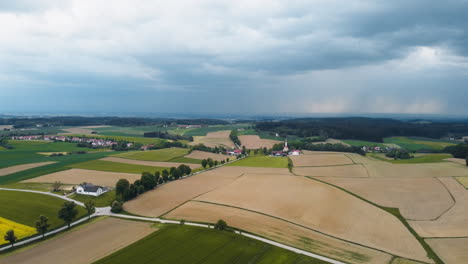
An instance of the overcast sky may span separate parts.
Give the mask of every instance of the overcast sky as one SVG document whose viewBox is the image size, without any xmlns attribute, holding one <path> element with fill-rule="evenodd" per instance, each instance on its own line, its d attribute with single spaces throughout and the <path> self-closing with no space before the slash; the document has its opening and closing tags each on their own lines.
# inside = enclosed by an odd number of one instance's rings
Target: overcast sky
<svg viewBox="0 0 468 264">
<path fill-rule="evenodd" d="M 196 1 L 112 0 L 16 0 L 0 2 L 0 113 L 23 112 L 150 112 L 271 114 L 280 113 L 381 113 L 468 114 L 468 1 L 386 0 L 360 1 L 310 0 L 202 0 Z"/>
</svg>

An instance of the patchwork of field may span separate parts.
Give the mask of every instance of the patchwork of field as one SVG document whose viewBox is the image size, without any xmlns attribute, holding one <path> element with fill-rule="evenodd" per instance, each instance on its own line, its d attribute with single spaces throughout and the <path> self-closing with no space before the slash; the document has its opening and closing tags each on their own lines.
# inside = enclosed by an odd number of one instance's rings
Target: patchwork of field
<svg viewBox="0 0 468 264">
<path fill-rule="evenodd" d="M 0 176 L 2 176 L 18 172 L 46 165 L 54 163 L 55 162 L 49 161 L 51 162 L 43 162 L 26 164 L 13 166 L 12 167 L 8 167 L 1 169 L 0 170 Z"/>
<path fill-rule="evenodd" d="M 227 160 L 233 157 L 227 155 L 201 151 L 195 150 L 189 154 L 184 157 L 194 159 L 201 159 L 199 160 L 206 159 L 210 158 L 218 161 Z"/>
<path fill-rule="evenodd" d="M 364 247 L 337 239 L 298 225 L 272 217 L 246 210 L 221 205 L 192 201 L 184 204 L 167 214 L 164 218 L 175 219 L 184 219 L 193 221 L 214 223 L 219 219 L 223 219 L 231 226 L 243 230 L 257 234 L 261 236 L 305 250 L 319 254 L 330 256 L 339 260 L 351 263 L 387 263 L 392 259 L 390 255 L 382 252 Z"/>
<path fill-rule="evenodd" d="M 98 185 L 113 187 L 119 179 L 127 179 L 130 183 L 141 178 L 141 174 L 125 173 L 112 172 L 100 171 L 81 169 L 70 169 L 68 170 L 62 171 L 49 174 L 26 180 L 25 182 L 50 183 L 57 181 L 59 181 L 65 184 L 79 184 L 85 182 L 89 182 Z"/>
<path fill-rule="evenodd" d="M 250 156 L 248 157 L 243 159 L 229 164 L 225 166 L 230 166 L 251 167 L 255 167 L 276 168 L 287 168 L 288 166 L 288 159 L 285 157 L 279 157 L 259 156 Z"/>
<path fill-rule="evenodd" d="M 135 160 L 116 157 L 108 157 L 101 159 L 102 160 L 100 161 L 124 164 L 131 164 L 150 168 L 153 167 L 153 169 L 149 171 L 152 172 L 156 169 L 159 170 L 166 168 L 174 167 L 178 167 L 180 165 L 184 164 L 188 166 L 192 169 L 195 169 L 201 167 L 201 165 L 197 164 L 186 163 L 168 162 L 147 161 L 141 160 Z M 148 170 L 142 170 L 138 173 L 140 173 L 144 171 L 148 171 Z"/>
<path fill-rule="evenodd" d="M 325 264 L 326 262 L 314 259 L 301 255 L 257 241 L 231 233 L 196 227 L 171 225 L 163 227 L 160 231 L 154 233 L 142 240 L 95 263 L 102 264 L 110 263 L 114 264 L 125 263 L 173 263 L 186 264 L 199 263 L 212 264 L 224 263 L 229 264 L 240 263 L 263 264 L 278 264 L 282 263 L 301 264 Z"/>
<path fill-rule="evenodd" d="M 91 223 L 73 230 L 57 237 L 22 251 L 17 252 L 0 259 L 0 263 L 46 264 L 55 263 L 80 264 L 89 264 L 133 243 L 150 234 L 156 230 L 147 223 L 123 220 L 112 218 L 106 218 L 106 219 Z"/>
<path fill-rule="evenodd" d="M 347 190 L 364 198 L 382 206 L 395 208 L 399 208 L 403 218 L 417 220 L 429 220 L 437 218 L 451 208 L 455 203 L 450 194 L 444 186 L 438 179 L 432 178 L 336 178 L 324 177 L 319 180 L 324 181 Z"/>
<path fill-rule="evenodd" d="M 199 196 L 195 200 L 238 207 L 280 218 L 342 239 L 401 256 L 422 261 L 428 261 L 425 251 L 416 239 L 400 221 L 392 215 L 343 191 L 323 183 L 301 177 L 294 177 L 279 175 L 262 175 L 246 174 L 230 184 Z"/>
<path fill-rule="evenodd" d="M 241 142 L 242 146 L 244 146 L 248 149 L 258 149 L 266 147 L 267 149 L 271 149 L 275 144 L 282 143 L 282 141 L 273 140 L 269 139 L 262 139 L 257 135 L 240 135 L 242 136 L 238 136 L 238 137 Z"/>
<path fill-rule="evenodd" d="M 440 238 L 436 239 L 427 239 L 425 240 L 443 261 L 447 264 L 451 264 L 468 263 L 468 238 Z"/>
<path fill-rule="evenodd" d="M 448 189 L 456 201 L 455 205 L 437 219 L 432 221 L 409 221 L 409 223 L 418 234 L 422 237 L 430 238 L 443 237 L 468 237 L 468 229 L 466 225 L 468 222 L 468 192 L 457 180 L 452 177 L 438 178 Z"/>
<path fill-rule="evenodd" d="M 173 159 L 187 155 L 189 151 L 188 149 L 180 148 L 164 148 L 166 149 L 161 149 L 145 151 L 135 151 L 120 153 L 112 156 L 128 159 L 140 160 L 149 161 L 169 161 Z"/>
<path fill-rule="evenodd" d="M 171 182 L 167 184 L 160 186 L 153 190 L 147 192 L 135 199 L 125 203 L 123 208 L 127 211 L 134 214 L 156 217 L 160 216 L 181 204 L 202 194 L 213 190 L 222 186 L 228 185 L 242 174 L 239 170 L 219 169 L 208 171 L 194 176 Z"/>
<path fill-rule="evenodd" d="M 322 167 L 294 167 L 293 172 L 297 175 L 303 176 L 326 177 L 369 177 L 365 167 L 361 164 L 353 164 L 351 165 L 334 166 Z"/>
<path fill-rule="evenodd" d="M 229 130 L 225 131 L 211 132 L 206 134 L 208 135 L 204 136 L 194 136 L 194 141 L 188 144 L 193 145 L 195 145 L 202 144 L 208 147 L 214 148 L 215 147 L 219 146 L 227 148 L 234 148 L 234 143 L 230 140 L 229 136 L 231 131 Z"/>
<path fill-rule="evenodd" d="M 310 154 L 295 156 L 290 157 L 295 167 L 308 166 L 324 166 L 345 165 L 354 164 L 354 162 L 344 154 L 335 154 Z"/>
<path fill-rule="evenodd" d="M 63 204 L 64 200 L 51 196 L 40 194 L 15 191 L 8 191 L 0 190 L 0 218 L 7 219 L 16 223 L 31 227 L 33 227 L 36 220 L 42 215 L 46 216 L 49 220 L 50 228 L 55 228 L 64 224 L 63 220 L 59 219 L 57 213 Z M 85 209 L 81 207 L 77 207 L 79 213 L 78 217 L 85 215 Z M 1 233 L 1 239 L 5 233 Z"/>
<path fill-rule="evenodd" d="M 14 222 L 4 218 L 0 217 L 0 234 L 2 234 L 2 236 L 0 236 L 0 245 L 4 244 L 9 242 L 5 240 L 3 235 L 4 233 L 5 235 L 8 230 L 13 230 L 15 235 L 18 239 L 21 239 L 32 235 L 36 233 L 36 229 L 30 226 L 25 225 Z"/>
</svg>

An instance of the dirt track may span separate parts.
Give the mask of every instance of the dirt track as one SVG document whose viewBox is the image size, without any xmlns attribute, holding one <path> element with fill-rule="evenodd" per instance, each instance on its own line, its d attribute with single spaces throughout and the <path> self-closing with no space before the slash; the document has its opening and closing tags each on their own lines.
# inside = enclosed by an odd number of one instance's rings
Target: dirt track
<svg viewBox="0 0 468 264">
<path fill-rule="evenodd" d="M 195 221 L 215 223 L 220 218 L 226 220 L 228 225 L 260 235 L 301 249 L 329 256 L 333 258 L 351 263 L 376 263 L 374 264 L 388 263 L 391 258 L 391 256 L 382 252 L 351 244 L 287 222 L 263 215 L 239 209 L 223 206 L 197 202 L 187 202 L 164 217 L 172 219 L 183 219 Z"/>
<path fill-rule="evenodd" d="M 273 147 L 275 144 L 282 143 L 282 141 L 273 140 L 267 139 L 262 139 L 257 135 L 243 135 L 238 137 L 241 142 L 241 145 L 245 146 L 248 149 L 258 149 L 263 148 L 265 147 L 269 149 Z"/>
<path fill-rule="evenodd" d="M 116 183 L 119 179 L 126 179 L 130 182 L 134 182 L 135 180 L 140 179 L 141 175 L 137 174 L 123 173 L 110 172 L 89 170 L 81 169 L 71 169 L 62 171 L 45 175 L 27 180 L 23 182 L 29 182 L 52 183 L 58 180 L 64 184 L 79 184 L 85 182 L 92 183 L 96 185 L 101 185 L 109 187 L 114 187 Z"/>
<path fill-rule="evenodd" d="M 0 263 L 43 264 L 57 263 L 76 264 L 88 264 L 98 260 L 142 238 L 157 230 L 146 223 L 124 220 L 113 218 L 107 218 L 56 237 L 27 249 L 13 254 L 0 259 Z"/>
<path fill-rule="evenodd" d="M 38 163 L 33 163 L 18 165 L 10 167 L 5 167 L 7 168 L 0 169 L 0 176 L 2 176 L 14 173 L 21 171 L 27 170 L 29 169 L 47 165 L 49 164 L 56 163 L 54 162 L 40 162 Z"/>
<path fill-rule="evenodd" d="M 148 161 L 138 160 L 128 159 L 116 157 L 105 157 L 107 158 L 102 158 L 101 160 L 120 163 L 124 163 L 131 164 L 148 166 L 159 167 L 164 167 L 168 168 L 173 167 L 177 167 L 183 164 L 188 165 L 191 169 L 195 169 L 201 167 L 201 165 L 199 164 L 182 163 L 172 162 L 164 162 Z"/>
</svg>

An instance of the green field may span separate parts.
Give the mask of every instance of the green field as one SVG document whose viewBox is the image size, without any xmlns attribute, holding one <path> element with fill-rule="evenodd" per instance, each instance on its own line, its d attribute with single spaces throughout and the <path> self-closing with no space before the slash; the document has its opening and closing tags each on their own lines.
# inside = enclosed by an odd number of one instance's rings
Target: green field
<svg viewBox="0 0 468 264">
<path fill-rule="evenodd" d="M 190 129 L 186 129 L 183 133 L 183 135 L 188 136 L 205 136 L 208 134 L 207 133 L 220 131 L 227 130 L 231 130 L 241 128 L 245 128 L 249 125 L 243 124 L 233 124 L 229 125 L 216 125 L 199 128 Z"/>
<path fill-rule="evenodd" d="M 34 227 L 35 225 L 35 221 L 42 215 L 46 216 L 49 220 L 52 229 L 64 225 L 64 221 L 58 218 L 58 211 L 65 201 L 56 197 L 40 194 L 15 191 L 6 191 L 0 190 L 0 217 L 22 224 Z M 87 214 L 84 208 L 77 206 L 79 213 L 78 218 Z"/>
<path fill-rule="evenodd" d="M 239 161 L 234 162 L 227 165 L 225 166 L 232 166 L 253 167 L 261 167 L 282 168 L 287 168 L 288 166 L 288 158 L 286 157 L 279 157 L 259 156 L 255 156 L 253 157 L 248 157 L 243 159 Z"/>
<path fill-rule="evenodd" d="M 176 158 L 184 156 L 188 154 L 189 150 L 181 148 L 167 148 L 163 149 L 144 151 L 134 151 L 116 154 L 115 156 L 130 159 L 150 161 L 170 161 Z"/>
<path fill-rule="evenodd" d="M 86 195 L 74 194 L 68 197 L 70 198 L 84 203 L 89 200 L 92 200 L 95 204 L 96 207 L 105 207 L 110 206 L 112 202 L 116 199 L 115 194 L 115 190 L 111 190 L 97 197 Z"/>
<path fill-rule="evenodd" d="M 424 163 L 428 163 L 447 162 L 443 160 L 447 158 L 452 158 L 452 154 L 416 154 L 414 158 L 408 159 L 402 159 L 396 160 L 389 158 L 385 157 L 385 154 L 378 153 L 370 153 L 369 156 L 377 159 L 395 164 L 411 164 Z"/>
<path fill-rule="evenodd" d="M 140 174 L 143 172 L 149 172 L 153 173 L 156 171 L 161 171 L 168 168 L 160 167 L 156 167 L 140 165 L 123 163 L 106 161 L 102 160 L 92 160 L 81 163 L 73 164 L 68 167 L 75 168 L 92 170 L 105 171 L 114 172 L 131 173 Z"/>
<path fill-rule="evenodd" d="M 176 157 L 178 158 L 171 159 L 170 162 L 186 163 L 187 165 L 187 163 L 194 164 L 201 164 L 201 160 L 195 159 L 184 157 Z"/>
<path fill-rule="evenodd" d="M 454 143 L 441 140 L 427 138 L 407 137 L 390 137 L 384 139 L 384 143 L 389 143 L 396 144 L 407 150 L 411 151 L 430 150 L 441 150 L 448 146 L 456 145 Z"/>
<path fill-rule="evenodd" d="M 48 161 L 52 161 L 55 159 L 51 157 L 46 157 L 45 155 L 37 154 L 39 152 L 61 152 L 84 151 L 97 151 L 89 148 L 81 148 L 76 146 L 76 143 L 57 142 L 41 141 L 16 141 L 10 140 L 8 144 L 13 145 L 14 149 L 4 150 L 0 151 L 0 168 L 2 168 L 22 164 L 39 162 Z"/>
<path fill-rule="evenodd" d="M 352 146 L 362 147 L 363 146 L 374 146 L 383 147 L 381 148 L 387 147 L 382 143 L 368 141 L 358 140 L 340 140 Z"/>
<path fill-rule="evenodd" d="M 176 263 L 180 264 L 203 263 L 207 264 L 232 263 L 270 264 L 281 263 L 316 264 L 325 262 L 294 253 L 277 247 L 254 240 L 232 233 L 204 228 L 175 225 L 164 226 L 159 230 L 139 241 L 96 262 L 96 264 L 105 264 L 110 263 L 114 264 L 125 263 Z"/>
<path fill-rule="evenodd" d="M 117 141 L 124 141 L 136 143 L 140 143 L 144 145 L 153 144 L 157 145 L 161 143 L 167 141 L 164 139 L 156 138 L 152 138 L 133 136 L 123 136 L 119 135 L 111 136 L 101 135 L 95 134 L 91 135 L 71 134 L 66 136 L 70 136 L 81 137 L 96 138 L 109 139 Z"/>
<path fill-rule="evenodd" d="M 112 136 L 124 136 L 139 137 L 143 137 L 144 133 L 147 132 L 168 131 L 172 129 L 175 129 L 175 127 L 164 127 L 160 125 L 153 125 L 151 126 L 134 126 L 128 127 L 112 126 L 108 127 L 94 128 L 93 130 L 98 132 L 99 135 Z"/>
</svg>

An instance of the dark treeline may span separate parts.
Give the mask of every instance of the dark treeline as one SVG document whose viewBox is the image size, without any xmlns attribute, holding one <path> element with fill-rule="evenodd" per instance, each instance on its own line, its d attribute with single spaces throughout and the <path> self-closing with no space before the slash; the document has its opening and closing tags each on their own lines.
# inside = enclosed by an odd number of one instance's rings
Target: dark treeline
<svg viewBox="0 0 468 264">
<path fill-rule="evenodd" d="M 14 148 L 10 145 L 9 144 L 7 138 L 3 137 L 0 137 L 0 147 L 2 147 L 8 149 L 12 149 Z"/>
<path fill-rule="evenodd" d="M 186 136 L 174 134 L 171 134 L 167 132 L 163 131 L 158 131 L 154 132 L 148 132 L 144 133 L 144 137 L 156 138 L 160 138 L 172 140 L 184 140 L 193 141 L 193 137 L 191 136 Z"/>
<path fill-rule="evenodd" d="M 352 146 L 346 146 L 342 144 L 332 144 L 328 143 L 324 144 L 314 144 L 310 142 L 300 141 L 294 141 L 292 142 L 288 142 L 288 145 L 290 149 L 308 150 L 315 151 L 327 151 L 342 152 L 346 152 L 357 153 L 361 155 L 365 155 L 365 153 L 360 147 Z M 272 149 L 274 151 L 278 151 L 282 150 L 284 146 L 283 143 L 279 143 L 281 144 L 275 144 Z"/>
<path fill-rule="evenodd" d="M 233 129 L 235 130 L 232 130 L 229 136 L 232 142 L 236 144 L 237 146 L 241 146 L 241 143 L 239 137 L 238 139 L 238 135 L 237 130 Z"/>
<path fill-rule="evenodd" d="M 192 146 L 190 152 L 194 151 L 192 150 L 197 150 L 202 151 L 214 153 L 226 153 L 226 149 L 224 147 L 218 146 L 220 147 L 216 146 L 215 148 L 208 147 L 202 144 L 197 144 L 199 145 Z"/>
<path fill-rule="evenodd" d="M 468 134 L 468 122 L 406 122 L 392 119 L 374 118 L 308 118 L 306 119 L 298 119 L 257 123 L 256 129 L 263 131 L 272 131 L 277 133 L 283 137 L 290 135 L 295 135 L 301 137 L 309 137 L 318 136 L 326 138 L 349 139 L 364 140 L 382 142 L 384 137 L 397 136 L 413 136 L 433 138 L 439 138 L 449 136 L 460 137 Z"/>
<path fill-rule="evenodd" d="M 70 116 L 59 117 L 32 117 L 30 118 L 22 117 L 0 118 L 0 125 L 12 125 L 17 128 L 35 127 L 38 123 L 45 127 L 66 126 L 78 126 L 101 125 L 130 126 L 155 125 L 159 124 L 164 125 L 180 124 L 187 125 L 224 125 L 229 123 L 225 121 L 214 119 L 183 119 L 161 118 L 150 118 L 128 117 L 92 117 Z"/>
<path fill-rule="evenodd" d="M 455 158 L 468 159 L 468 144 L 459 144 L 455 146 L 450 146 L 445 148 L 444 151 L 445 152 L 452 154 Z"/>
</svg>

